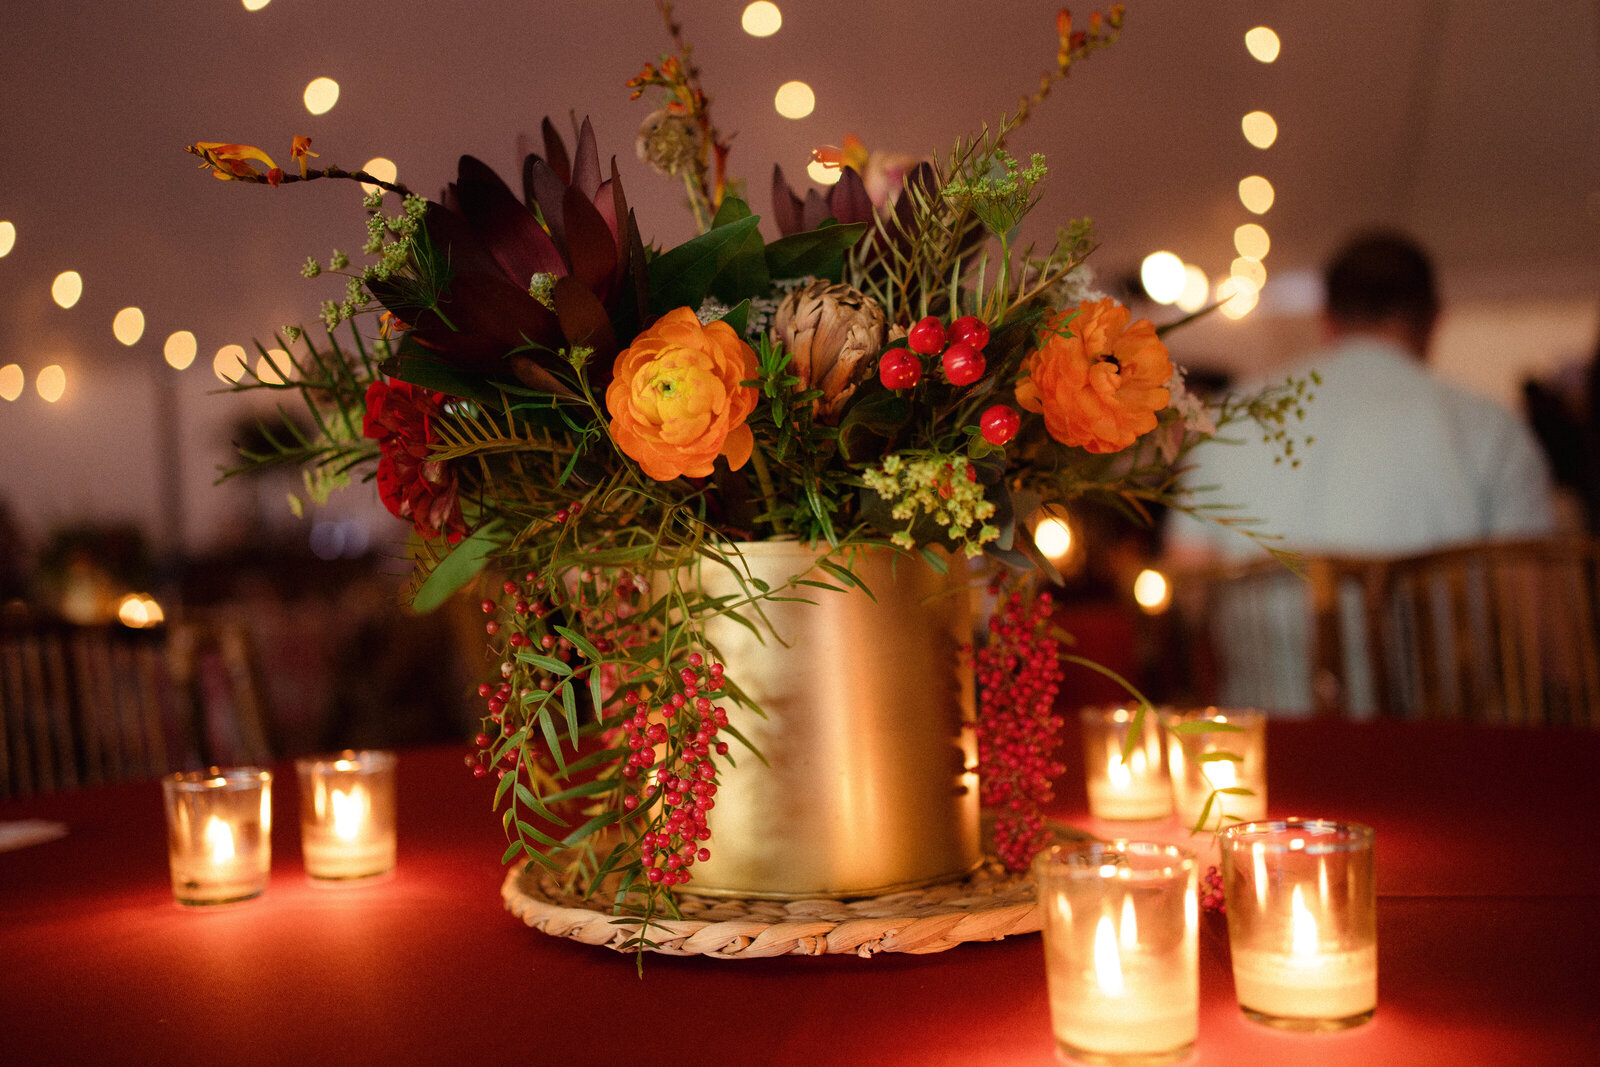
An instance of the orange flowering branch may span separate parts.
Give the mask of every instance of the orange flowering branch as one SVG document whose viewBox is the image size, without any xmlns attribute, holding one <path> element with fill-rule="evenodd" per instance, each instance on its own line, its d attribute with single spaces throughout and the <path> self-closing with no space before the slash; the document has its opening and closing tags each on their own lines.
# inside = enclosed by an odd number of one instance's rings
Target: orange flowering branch
<svg viewBox="0 0 1600 1067">
<path fill-rule="evenodd" d="M 1122 3 L 1112 3 L 1105 13 L 1095 11 L 1090 14 L 1088 30 L 1074 30 L 1073 18 L 1068 8 L 1061 8 L 1056 19 L 1058 46 L 1056 67 L 1041 74 L 1039 87 L 1035 92 L 1022 98 L 1011 128 L 1019 126 L 1026 121 L 1032 110 L 1047 98 L 1056 82 L 1067 77 L 1074 62 L 1084 59 L 1095 51 L 1110 46 L 1119 38 L 1124 22 L 1125 8 Z"/>
<path fill-rule="evenodd" d="M 274 186 L 326 178 L 355 181 L 376 186 L 404 197 L 412 194 L 404 185 L 377 177 L 363 170 L 348 171 L 338 167 L 310 168 L 306 158 L 319 155 L 310 151 L 311 138 L 297 135 L 291 142 L 291 159 L 298 164 L 299 173 L 286 173 L 262 150 L 253 146 L 211 142 L 199 142 L 185 146 L 185 151 L 200 158 L 203 166 L 209 167 L 217 179 Z M 265 164 L 265 169 L 258 169 L 253 163 Z"/>
<path fill-rule="evenodd" d="M 648 63 L 625 85 L 634 90 L 632 98 L 637 99 L 647 87 L 660 87 L 668 92 L 667 110 L 688 120 L 696 130 L 697 149 L 693 161 L 694 174 L 686 177 L 694 210 L 702 230 L 707 229 L 720 206 L 727 187 L 727 159 L 732 148 L 710 120 L 709 101 L 700 84 L 700 72 L 692 58 L 692 47 L 683 35 L 682 25 L 674 19 L 672 4 L 667 0 L 655 0 L 678 54 L 663 58 L 659 67 Z"/>
</svg>

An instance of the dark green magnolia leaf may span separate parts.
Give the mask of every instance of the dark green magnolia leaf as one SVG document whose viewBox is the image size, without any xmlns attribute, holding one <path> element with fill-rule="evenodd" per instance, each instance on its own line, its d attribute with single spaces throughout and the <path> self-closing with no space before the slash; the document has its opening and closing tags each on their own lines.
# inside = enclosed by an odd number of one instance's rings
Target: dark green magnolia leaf
<svg viewBox="0 0 1600 1067">
<path fill-rule="evenodd" d="M 747 203 L 740 198 L 728 196 L 724 198 L 712 222 L 712 230 L 752 216 L 752 212 Z"/>
<path fill-rule="evenodd" d="M 772 278 L 789 279 L 811 276 L 836 281 L 840 280 L 846 251 L 867 232 L 867 223 L 858 223 L 847 225 L 825 225 L 819 229 L 793 234 L 766 245 L 765 256 L 768 272 Z"/>
<path fill-rule="evenodd" d="M 719 320 L 726 323 L 739 335 L 743 337 L 745 332 L 751 307 L 749 298 L 745 298 L 733 307 Z"/>
<path fill-rule="evenodd" d="M 874 382 L 862 390 L 866 395 L 852 404 L 839 425 L 839 447 L 847 462 L 865 462 L 885 453 L 885 445 L 898 434 L 910 417 L 912 408 L 905 397 L 881 387 L 873 388 Z"/>
<path fill-rule="evenodd" d="M 760 217 L 751 215 L 695 237 L 658 257 L 649 264 L 649 311 L 659 314 L 684 306 L 697 307 L 712 289 L 712 282 L 740 253 L 747 238 L 757 230 Z"/>
<path fill-rule="evenodd" d="M 770 278 L 764 254 L 765 247 L 763 239 L 756 228 L 748 231 L 732 257 L 722 268 L 712 281 L 711 292 L 718 300 L 730 305 L 767 293 L 770 288 Z"/>
<path fill-rule="evenodd" d="M 379 367 L 386 376 L 436 392 L 476 401 L 490 408 L 496 408 L 500 401 L 499 390 L 483 375 L 462 370 L 433 356 L 417 353 L 404 353 L 384 361 Z"/>
<path fill-rule="evenodd" d="M 436 566 L 418 590 L 412 601 L 412 608 L 421 613 L 431 612 L 439 607 L 452 595 L 469 583 L 483 569 L 490 553 L 499 546 L 501 525 L 496 519 L 474 531 L 454 547 L 450 554 Z"/>
</svg>

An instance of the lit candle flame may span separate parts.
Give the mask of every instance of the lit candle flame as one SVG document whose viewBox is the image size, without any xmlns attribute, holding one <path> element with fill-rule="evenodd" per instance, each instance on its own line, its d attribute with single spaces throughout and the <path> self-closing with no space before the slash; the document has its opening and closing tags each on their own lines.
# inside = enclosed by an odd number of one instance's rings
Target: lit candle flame
<svg viewBox="0 0 1600 1067">
<path fill-rule="evenodd" d="M 1305 905 L 1301 886 L 1295 885 L 1291 897 L 1291 931 L 1292 935 L 1291 952 L 1294 957 L 1305 959 L 1318 955 L 1318 930 L 1315 918 Z"/>
<path fill-rule="evenodd" d="M 1215 790 L 1237 787 L 1238 779 L 1233 760 L 1217 760 L 1207 762 L 1206 776 Z"/>
<path fill-rule="evenodd" d="M 1107 996 L 1122 996 L 1126 991 L 1115 933 L 1109 915 L 1102 915 L 1096 929 L 1093 954 L 1096 978 L 1100 988 Z"/>
<path fill-rule="evenodd" d="M 1113 754 L 1108 757 L 1107 775 L 1110 784 L 1115 790 L 1126 790 L 1131 784 L 1131 775 L 1129 769 L 1122 761 L 1119 755 Z"/>
<path fill-rule="evenodd" d="M 232 833 L 228 825 L 214 815 L 208 818 L 203 834 L 207 849 L 213 863 L 219 865 L 232 861 L 235 857 L 235 847 Z"/>
<path fill-rule="evenodd" d="M 331 804 L 333 828 L 336 836 L 345 841 L 354 840 L 360 833 L 370 811 L 370 799 L 364 789 L 358 785 L 352 787 L 348 794 L 336 789 L 332 790 L 330 800 Z"/>
<path fill-rule="evenodd" d="M 1108 757 L 1107 775 L 1110 785 L 1118 791 L 1130 789 L 1135 776 L 1142 778 L 1147 777 L 1148 765 L 1147 756 L 1142 748 L 1135 748 L 1125 764 L 1119 752 L 1113 752 Z"/>
<path fill-rule="evenodd" d="M 1138 938 L 1136 918 L 1131 895 L 1124 897 L 1119 932 L 1120 945 L 1124 950 L 1133 951 L 1137 946 Z"/>
</svg>

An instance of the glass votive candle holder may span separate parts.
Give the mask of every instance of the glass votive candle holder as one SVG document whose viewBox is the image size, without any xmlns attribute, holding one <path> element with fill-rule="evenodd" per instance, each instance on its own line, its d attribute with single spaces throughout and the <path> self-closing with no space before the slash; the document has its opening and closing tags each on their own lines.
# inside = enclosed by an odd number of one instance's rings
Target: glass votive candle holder
<svg viewBox="0 0 1600 1067">
<path fill-rule="evenodd" d="M 1173 797 L 1178 817 L 1186 826 L 1211 831 L 1233 822 L 1265 819 L 1267 813 L 1266 716 L 1259 711 L 1211 708 L 1162 711 L 1161 719 L 1167 742 L 1167 761 Z"/>
<path fill-rule="evenodd" d="M 1364 825 L 1318 820 L 1289 819 L 1238 824 L 1221 831 L 1224 888 L 1235 988 L 1240 1007 L 1250 1019 L 1276 1027 L 1295 1030 L 1336 1030 L 1358 1025 L 1373 1017 L 1377 993 L 1376 915 L 1373 832 Z"/>
<path fill-rule="evenodd" d="M 296 764 L 300 789 L 301 840 L 305 870 L 310 878 L 323 880 L 354 880 L 391 872 L 396 862 L 395 754 L 386 751 L 364 750 L 297 759 Z"/>
<path fill-rule="evenodd" d="M 1155 1064 L 1177 1061 L 1192 1051 L 1198 1032 L 1198 910 L 1196 862 L 1192 852 L 1175 846 L 1146 842 L 1116 841 L 1054 846 L 1039 854 L 1032 867 L 1043 917 L 1042 926 L 1052 1026 L 1059 1054 L 1097 1064 Z"/>
<path fill-rule="evenodd" d="M 175 900 L 184 905 L 224 904 L 256 897 L 266 889 L 270 870 L 271 772 L 256 767 L 173 773 L 162 779 L 167 828 L 170 873 Z"/>
<path fill-rule="evenodd" d="M 1105 820 L 1128 821 L 1165 819 L 1172 812 L 1172 798 L 1162 746 L 1160 727 L 1156 714 L 1148 712 L 1142 717 L 1141 730 L 1124 760 L 1124 748 L 1134 724 L 1136 709 L 1121 707 L 1089 707 L 1080 711 L 1089 809 L 1092 816 Z"/>
</svg>

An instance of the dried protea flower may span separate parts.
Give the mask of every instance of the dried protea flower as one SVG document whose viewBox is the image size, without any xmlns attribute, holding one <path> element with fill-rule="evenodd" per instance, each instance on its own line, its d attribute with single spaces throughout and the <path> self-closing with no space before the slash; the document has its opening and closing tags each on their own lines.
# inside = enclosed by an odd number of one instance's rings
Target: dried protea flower
<svg viewBox="0 0 1600 1067">
<path fill-rule="evenodd" d="M 824 393 L 813 409 L 824 422 L 834 422 L 861 380 L 871 372 L 871 357 L 883 347 L 886 316 L 878 303 L 848 285 L 820 280 L 793 291 L 781 303 L 775 315 L 774 332 L 792 355 L 791 368 L 800 381 L 800 390 L 819 388 Z"/>
<path fill-rule="evenodd" d="M 639 159 L 662 175 L 675 176 L 690 166 L 697 150 L 696 135 L 691 121 L 683 115 L 663 107 L 649 114 L 641 125 L 637 136 L 636 149 Z"/>
</svg>

